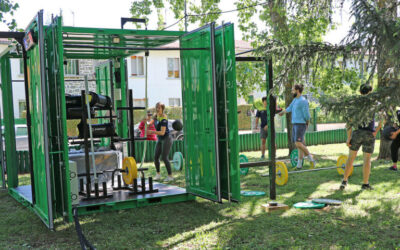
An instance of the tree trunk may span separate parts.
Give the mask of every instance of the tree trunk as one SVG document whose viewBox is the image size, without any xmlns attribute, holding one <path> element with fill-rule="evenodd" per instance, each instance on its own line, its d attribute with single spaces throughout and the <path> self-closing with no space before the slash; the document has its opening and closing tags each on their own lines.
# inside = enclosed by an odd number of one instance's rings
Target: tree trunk
<svg viewBox="0 0 400 250">
<path fill-rule="evenodd" d="M 389 78 L 387 74 L 385 74 L 389 68 L 390 68 L 394 65 L 388 60 L 387 61 L 386 55 L 387 53 L 385 48 L 383 46 L 378 63 L 378 88 L 387 86 L 389 81 Z M 386 140 L 381 136 L 379 152 L 378 159 L 382 159 L 386 160 L 391 158 L 391 153 L 390 149 L 391 141 Z M 378 0 L 378 6 L 380 9 L 387 8 L 385 7 L 396 3 L 396 0 Z M 394 8 L 391 14 L 393 18 L 397 17 L 397 12 Z M 390 119 L 385 119 L 388 120 Z"/>
</svg>

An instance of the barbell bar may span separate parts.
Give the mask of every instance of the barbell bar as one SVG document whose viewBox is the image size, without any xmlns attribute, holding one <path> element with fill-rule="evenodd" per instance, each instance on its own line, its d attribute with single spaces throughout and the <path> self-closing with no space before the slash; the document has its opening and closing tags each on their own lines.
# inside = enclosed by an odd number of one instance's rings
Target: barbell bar
<svg viewBox="0 0 400 250">
<path fill-rule="evenodd" d="M 279 169 L 277 167 L 276 172 L 276 184 L 279 185 L 284 185 L 287 183 L 288 179 L 288 175 L 291 174 L 309 172 L 325 170 L 333 169 L 337 169 L 337 172 L 341 175 L 345 174 L 344 173 L 346 162 L 348 157 L 344 155 L 340 155 L 338 159 L 336 165 L 337 166 L 330 167 L 311 169 L 292 171 L 288 172 L 286 166 L 287 165 L 281 165 Z M 354 167 L 359 167 L 364 165 L 360 164 L 357 164 L 352 167 L 349 177 L 350 176 L 351 176 L 354 170 Z M 261 176 L 263 177 L 267 177 L 270 175 L 266 174 Z"/>
</svg>

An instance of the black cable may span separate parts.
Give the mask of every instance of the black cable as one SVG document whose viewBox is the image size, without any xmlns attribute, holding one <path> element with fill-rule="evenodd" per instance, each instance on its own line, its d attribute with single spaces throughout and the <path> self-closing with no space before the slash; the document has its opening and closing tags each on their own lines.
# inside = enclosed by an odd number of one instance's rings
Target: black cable
<svg viewBox="0 0 400 250">
<path fill-rule="evenodd" d="M 168 26 L 163 29 L 164 30 L 165 30 L 177 24 L 185 18 L 186 17 L 183 17 L 171 25 Z"/>
<path fill-rule="evenodd" d="M 186 15 L 189 16 L 204 16 L 208 15 L 221 14 L 233 12 L 241 10 L 250 8 L 263 5 L 267 4 L 269 2 L 263 2 L 265 3 L 261 3 L 247 6 L 244 7 L 231 10 L 218 12 L 214 12 L 199 14 L 194 15 L 192 14 Z"/>
<path fill-rule="evenodd" d="M 73 214 L 75 225 L 75 227 L 78 237 L 81 247 L 81 249 L 86 250 L 88 246 L 90 250 L 95 250 L 96 248 L 87 240 L 83 234 L 78 218 L 78 210 L 77 208 L 73 208 Z"/>
<path fill-rule="evenodd" d="M 208 15 L 221 14 L 228 13 L 241 10 L 250 8 L 267 4 L 267 2 L 263 2 L 265 3 L 262 3 L 251 5 L 236 9 L 225 11 L 217 12 L 213 12 L 201 14 L 195 14 L 197 15 L 192 14 L 188 14 L 180 19 L 174 23 L 162 29 L 165 30 L 177 24 L 181 21 L 186 17 L 195 16 L 204 16 Z"/>
</svg>

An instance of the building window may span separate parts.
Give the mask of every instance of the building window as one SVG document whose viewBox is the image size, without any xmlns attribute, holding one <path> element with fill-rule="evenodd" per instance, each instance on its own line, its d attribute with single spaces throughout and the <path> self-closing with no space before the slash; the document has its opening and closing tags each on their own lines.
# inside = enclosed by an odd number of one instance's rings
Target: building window
<svg viewBox="0 0 400 250">
<path fill-rule="evenodd" d="M 20 127 L 16 127 L 15 135 L 18 136 L 27 136 L 28 134 L 27 127 L 25 126 L 18 126 Z"/>
<path fill-rule="evenodd" d="M 19 118 L 26 118 L 26 101 L 24 100 L 19 100 L 18 102 L 19 106 L 18 104 L 19 110 Z"/>
<path fill-rule="evenodd" d="M 145 107 L 146 105 L 146 99 L 144 98 L 140 99 L 133 99 L 133 106 L 136 107 Z"/>
<path fill-rule="evenodd" d="M 168 74 L 168 78 L 180 78 L 180 67 L 179 58 L 168 58 L 167 61 Z"/>
<path fill-rule="evenodd" d="M 169 106 L 180 106 L 180 98 L 169 98 Z"/>
<path fill-rule="evenodd" d="M 19 74 L 22 75 L 24 74 L 24 62 L 22 58 L 20 59 L 19 60 L 19 68 L 20 66 L 19 70 Z"/>
<path fill-rule="evenodd" d="M 69 59 L 66 61 L 66 65 L 64 65 L 64 74 L 67 75 L 74 76 L 79 75 L 79 64 L 78 60 L 74 59 L 75 60 Z"/>
<path fill-rule="evenodd" d="M 142 56 L 131 56 L 131 75 L 134 76 L 144 76 L 144 60 Z"/>
</svg>

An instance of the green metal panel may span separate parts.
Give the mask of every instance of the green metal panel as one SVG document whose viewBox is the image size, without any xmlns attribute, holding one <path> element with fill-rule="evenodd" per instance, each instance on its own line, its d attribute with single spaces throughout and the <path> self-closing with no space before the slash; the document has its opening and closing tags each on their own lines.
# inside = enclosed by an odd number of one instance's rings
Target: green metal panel
<svg viewBox="0 0 400 250">
<path fill-rule="evenodd" d="M 239 201 L 241 196 L 240 191 L 240 179 L 238 125 L 237 106 L 236 79 L 236 73 L 234 29 L 233 24 L 226 24 L 216 29 L 215 36 L 215 52 L 217 80 L 217 97 L 218 133 L 221 192 L 222 197 L 229 200 L 231 199 Z"/>
<path fill-rule="evenodd" d="M 41 77 L 39 64 L 40 64 L 39 46 L 36 46 L 27 52 L 28 62 L 28 71 L 29 99 L 31 114 L 31 120 L 34 125 L 31 129 L 32 141 L 33 169 L 34 170 L 35 194 L 36 203 L 34 205 L 34 209 L 47 225 L 50 223 L 48 215 L 49 211 L 48 202 L 48 197 L 47 182 L 45 164 L 44 132 L 44 123 L 43 119 L 42 100 Z"/>
<path fill-rule="evenodd" d="M 195 196 L 187 193 L 176 195 L 150 198 L 145 199 L 131 200 L 116 202 L 103 203 L 103 202 L 94 205 L 80 206 L 78 207 L 78 211 L 79 215 L 84 215 L 97 213 L 127 209 L 150 206 L 154 205 L 167 204 L 188 201 L 195 200 Z"/>
<path fill-rule="evenodd" d="M 96 73 L 96 91 L 98 94 L 105 95 L 111 97 L 110 75 L 110 66 L 109 62 L 106 62 L 96 67 L 95 71 Z M 108 146 L 110 143 L 110 138 L 101 138 L 101 145 L 104 146 Z M 109 121 L 109 119 L 99 119 L 99 123 L 105 123 Z M 105 111 L 101 111 L 98 113 L 102 116 L 104 116 L 109 112 Z"/>
<path fill-rule="evenodd" d="M 118 62 L 120 67 L 118 68 L 115 67 L 116 74 L 120 73 L 120 81 L 119 83 L 116 79 L 115 84 L 115 88 L 120 90 L 121 95 L 121 100 L 117 101 L 116 102 L 116 108 L 121 107 L 126 107 L 128 106 L 127 97 L 127 91 L 128 79 L 126 79 L 126 62 L 124 58 L 120 58 L 117 62 L 117 64 Z M 118 122 L 117 131 L 118 135 L 123 138 L 128 138 L 128 112 L 126 111 L 122 111 L 122 117 L 121 121 Z"/>
<path fill-rule="evenodd" d="M 214 79 L 212 49 L 208 50 L 203 50 L 181 51 L 182 84 L 183 114 L 185 149 L 185 164 L 186 188 L 187 192 L 209 199 L 216 201 L 220 201 L 219 173 L 217 168 L 215 119 L 213 83 Z M 183 48 L 213 48 L 213 25 L 208 25 L 186 34 L 180 38 L 180 46 Z"/>
<path fill-rule="evenodd" d="M 14 120 L 13 97 L 10 59 L 6 56 L 0 57 L 1 71 L 2 93 L 3 104 L 4 126 L 5 149 L 6 161 L 7 179 L 7 183 L 9 188 L 13 188 L 18 186 L 18 170 L 16 149 L 15 132 L 14 126 L 15 126 Z"/>
<path fill-rule="evenodd" d="M 131 54 L 137 53 L 138 51 L 134 49 L 135 47 L 148 48 L 158 47 L 173 42 L 186 32 L 178 31 L 143 30 L 102 29 L 98 28 L 67 27 L 63 27 L 65 50 L 65 56 L 69 58 L 87 59 L 109 59 L 117 57 L 123 58 Z M 112 49 L 119 47 L 128 47 L 133 49 Z M 95 46 L 98 48 L 88 47 L 79 47 L 79 45 Z M 99 48 L 105 46 L 114 48 Z M 119 39 L 119 41 L 114 41 L 115 37 Z"/>
<path fill-rule="evenodd" d="M 2 121 L 2 117 L 1 104 L 0 109 L 0 187 L 4 189 L 6 187 L 5 184 L 5 170 L 3 166 L 4 166 L 4 162 L 3 147 L 3 136 Z M 1 91 L 1 83 L 0 85 L 0 93 Z"/>
<path fill-rule="evenodd" d="M 72 220 L 72 212 L 70 192 L 68 150 L 68 142 L 66 122 L 65 85 L 64 87 L 64 60 L 62 42 L 62 22 L 61 18 L 57 18 L 47 27 L 45 41 L 46 45 L 47 75 L 46 83 L 48 90 L 47 97 L 48 103 L 52 103 L 48 107 L 48 127 L 50 132 L 49 141 L 49 158 L 51 166 L 52 183 L 52 192 L 53 200 L 58 201 L 53 204 L 56 214 L 54 215 L 65 216 L 65 220 Z"/>
</svg>

